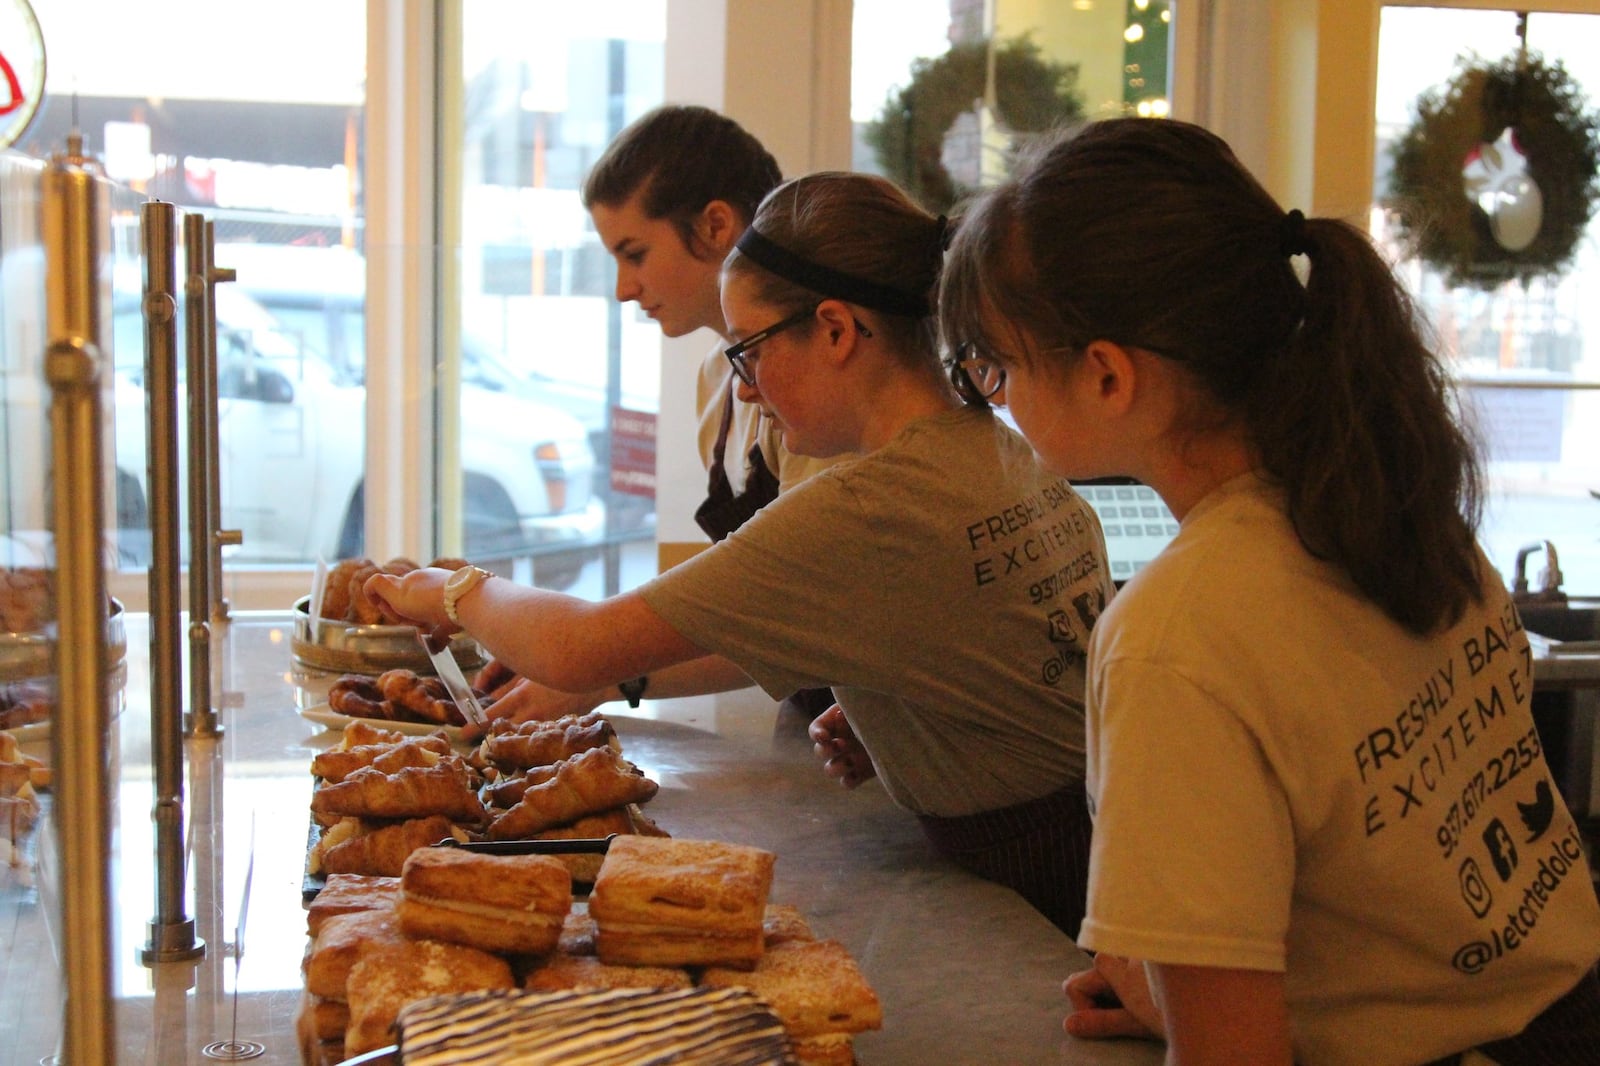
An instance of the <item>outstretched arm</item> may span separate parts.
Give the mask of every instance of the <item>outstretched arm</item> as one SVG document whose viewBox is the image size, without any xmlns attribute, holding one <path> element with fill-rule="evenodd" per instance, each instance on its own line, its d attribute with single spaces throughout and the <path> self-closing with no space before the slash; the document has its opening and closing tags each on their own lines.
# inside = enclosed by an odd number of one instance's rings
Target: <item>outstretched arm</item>
<svg viewBox="0 0 1600 1066">
<path fill-rule="evenodd" d="M 456 603 L 460 627 L 450 622 L 443 609 L 443 586 L 451 571 L 425 567 L 399 577 L 379 574 L 370 579 L 363 590 L 370 599 L 386 601 L 399 616 L 438 636 L 466 628 L 495 658 L 517 674 L 565 693 L 593 691 L 706 654 L 656 614 L 636 591 L 594 602 L 493 577 L 483 581 Z"/>
<path fill-rule="evenodd" d="M 622 694 L 615 684 L 581 693 L 565 693 L 514 675 L 487 710 L 490 718 L 505 718 L 512 722 L 551 720 L 566 714 L 584 714 L 605 703 L 622 699 Z M 651 672 L 645 694 L 648 699 L 661 699 L 717 693 L 751 686 L 751 680 L 738 666 L 721 656 L 704 655 L 678 664 Z"/>
</svg>

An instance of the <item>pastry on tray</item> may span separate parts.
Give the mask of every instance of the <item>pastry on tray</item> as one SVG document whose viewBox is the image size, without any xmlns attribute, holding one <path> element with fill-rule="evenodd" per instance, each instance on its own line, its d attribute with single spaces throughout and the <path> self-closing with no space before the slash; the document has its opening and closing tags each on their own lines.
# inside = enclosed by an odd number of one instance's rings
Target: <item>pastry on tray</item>
<svg viewBox="0 0 1600 1066">
<path fill-rule="evenodd" d="M 775 1010 L 789 1035 L 799 1061 L 806 1066 L 849 1066 L 854 1062 L 853 1039 L 856 1033 L 882 1027 L 882 1005 L 843 945 L 833 940 L 792 940 L 770 946 L 751 971 L 711 966 L 701 975 L 700 984 L 710 987 L 741 987 L 752 991 Z"/>
<path fill-rule="evenodd" d="M 346 982 L 351 1021 L 345 1035 L 345 1054 L 355 1056 L 396 1042 L 393 1027 L 399 1012 L 408 1004 L 440 995 L 516 987 L 508 961 L 495 955 L 459 944 L 427 940 L 407 940 L 401 943 L 386 945 L 363 955 L 351 968 Z"/>
<path fill-rule="evenodd" d="M 657 793 L 659 785 L 608 747 L 596 747 L 557 763 L 554 775 L 524 791 L 519 801 L 491 821 L 486 835 L 493 840 L 532 839 L 542 830 L 573 822 L 582 816 L 646 801 Z"/>
<path fill-rule="evenodd" d="M 502 855 L 469 852 L 454 848 L 424 847 L 412 852 L 403 865 L 398 913 L 401 928 L 408 936 L 446 941 L 504 954 L 544 954 L 554 951 L 572 902 L 572 880 L 566 866 L 554 857 L 536 854 Z"/>
<path fill-rule="evenodd" d="M 641 965 L 720 965 L 749 969 L 761 958 L 764 942 L 763 924 L 776 858 L 763 849 L 726 842 L 626 835 L 613 841 L 595 880 L 588 909 L 598 924 L 597 951 L 602 962 Z"/>
</svg>

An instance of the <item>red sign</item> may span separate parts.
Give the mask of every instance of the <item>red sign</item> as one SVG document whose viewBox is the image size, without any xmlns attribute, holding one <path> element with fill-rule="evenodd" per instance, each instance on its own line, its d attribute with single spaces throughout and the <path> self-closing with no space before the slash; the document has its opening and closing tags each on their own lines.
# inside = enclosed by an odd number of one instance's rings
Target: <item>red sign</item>
<svg viewBox="0 0 1600 1066">
<path fill-rule="evenodd" d="M 654 412 L 634 411 L 614 406 L 610 413 L 610 483 L 613 491 L 654 499 L 656 487 L 656 446 L 657 416 Z"/>
</svg>

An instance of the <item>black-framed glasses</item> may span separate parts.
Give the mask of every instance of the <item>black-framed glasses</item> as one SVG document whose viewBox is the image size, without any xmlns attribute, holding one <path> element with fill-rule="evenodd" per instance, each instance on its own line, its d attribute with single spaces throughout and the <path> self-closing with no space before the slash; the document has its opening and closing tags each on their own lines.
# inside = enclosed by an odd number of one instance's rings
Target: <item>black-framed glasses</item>
<svg viewBox="0 0 1600 1066">
<path fill-rule="evenodd" d="M 820 306 L 819 302 L 760 331 L 725 349 L 724 353 L 738 377 L 746 384 L 752 387 L 756 386 L 754 363 L 760 354 L 752 351 L 756 346 L 775 335 L 813 317 Z M 858 333 L 864 337 L 873 337 L 873 332 L 857 317 L 854 321 Z"/>
<path fill-rule="evenodd" d="M 954 358 L 946 362 L 953 378 L 959 373 L 977 396 L 987 400 L 996 395 L 1006 383 L 1006 373 L 1002 365 L 992 357 L 981 353 L 971 343 L 963 343 L 957 347 Z"/>
<path fill-rule="evenodd" d="M 751 351 L 754 347 L 780 333 L 812 318 L 820 304 L 814 304 L 807 309 L 797 312 L 725 349 L 724 353 L 729 361 L 735 374 L 746 384 L 752 387 L 756 385 L 753 362 L 760 354 Z"/>
</svg>

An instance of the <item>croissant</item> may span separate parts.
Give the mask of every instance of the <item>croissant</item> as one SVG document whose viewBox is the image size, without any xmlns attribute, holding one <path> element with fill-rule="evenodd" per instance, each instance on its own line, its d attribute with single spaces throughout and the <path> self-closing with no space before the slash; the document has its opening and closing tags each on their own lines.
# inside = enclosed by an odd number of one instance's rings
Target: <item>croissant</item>
<svg viewBox="0 0 1600 1066">
<path fill-rule="evenodd" d="M 341 677 L 329 687 L 328 702 L 330 709 L 338 713 L 361 718 L 388 719 L 393 718 L 392 710 L 384 706 L 384 695 L 374 679 L 361 675 L 348 674 Z"/>
<path fill-rule="evenodd" d="M 590 749 L 558 764 L 555 775 L 547 781 L 529 787 L 516 805 L 494 819 L 488 829 L 488 839 L 525 839 L 551 827 L 574 821 L 585 815 L 648 800 L 657 793 L 659 785 L 608 747 L 600 747 Z"/>
<path fill-rule="evenodd" d="M 369 560 L 353 571 L 348 582 L 348 592 L 350 603 L 350 619 L 360 624 L 380 624 L 385 621 L 383 613 L 378 604 L 368 599 L 365 593 L 365 583 L 372 576 L 380 572 L 380 568 Z"/>
<path fill-rule="evenodd" d="M 440 758 L 451 754 L 450 744 L 440 736 L 429 736 L 420 738 L 408 738 L 404 743 L 382 743 L 362 745 L 346 749 L 334 749 L 316 754 L 311 761 L 311 773 L 329 783 L 339 782 L 355 771 L 367 766 L 374 766 L 386 773 L 392 773 L 405 766 L 431 766 Z"/>
<path fill-rule="evenodd" d="M 395 706 L 398 716 L 445 725 L 465 725 L 465 720 L 455 705 L 442 681 L 435 677 L 421 677 L 411 670 L 393 668 L 378 677 L 377 685 L 383 696 Z"/>
<path fill-rule="evenodd" d="M 468 834 L 444 816 L 435 815 L 383 826 L 345 840 L 328 849 L 322 856 L 322 867 L 328 873 L 349 873 L 398 877 L 408 856 L 418 848 L 431 846 L 443 839 L 452 837 L 461 841 L 468 840 Z"/>
<path fill-rule="evenodd" d="M 558 773 L 558 764 L 528 768 L 488 785 L 483 791 L 484 797 L 489 804 L 498 808 L 509 808 L 516 805 L 522 798 L 528 788 L 552 779 Z"/>
<path fill-rule="evenodd" d="M 341 622 L 352 618 L 351 580 L 355 572 L 365 566 L 373 565 L 369 558 L 340 560 L 325 576 L 320 617 Z"/>
<path fill-rule="evenodd" d="M 366 818 L 413 818 L 439 814 L 456 821 L 478 824 L 486 818 L 486 813 L 470 782 L 465 764 L 458 758 L 443 758 L 430 767 L 407 766 L 390 775 L 372 766 L 356 770 L 337 783 L 324 785 L 313 793 L 311 811 L 320 814 L 350 815 Z"/>
<path fill-rule="evenodd" d="M 339 748 L 345 749 L 372 744 L 384 744 L 391 745 L 401 743 L 407 739 L 407 734 L 397 730 L 392 730 L 364 721 L 353 721 L 345 725 Z M 438 732 L 429 735 L 445 739 L 444 734 Z"/>
<path fill-rule="evenodd" d="M 589 749 L 606 745 L 617 735 L 611 723 L 597 713 L 592 712 L 584 716 L 570 715 L 551 721 L 532 721 L 524 723 L 513 732 L 493 734 L 485 738 L 482 747 L 486 758 L 503 768 L 522 768 L 552 764 Z"/>
</svg>

